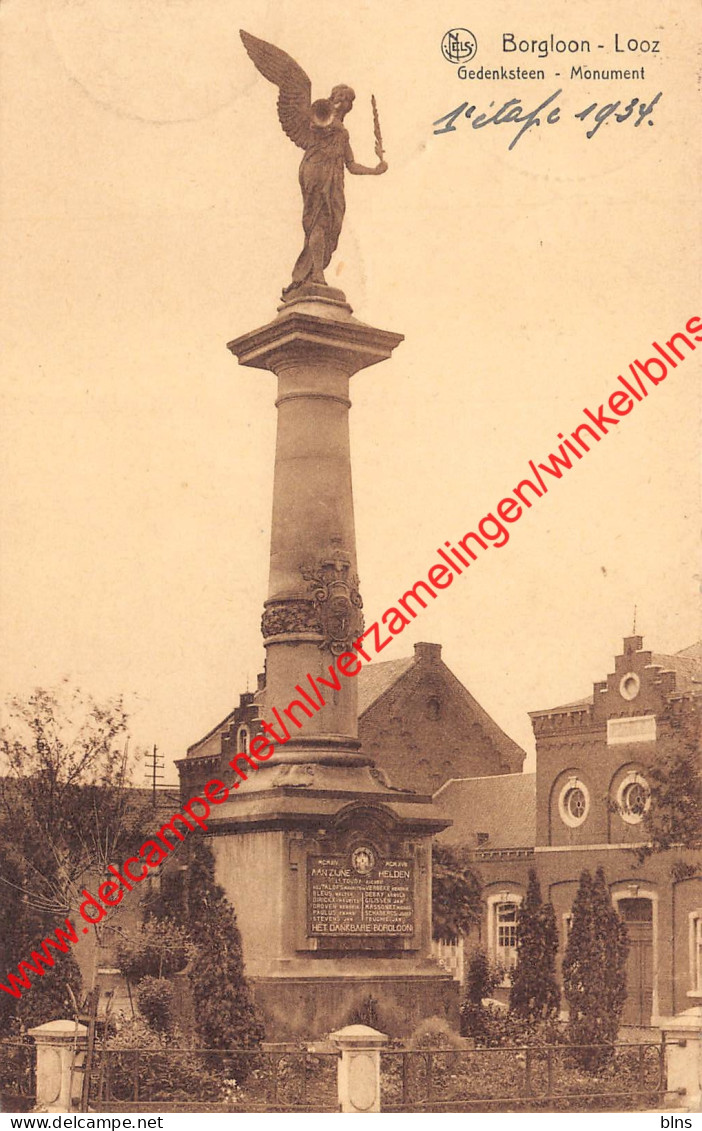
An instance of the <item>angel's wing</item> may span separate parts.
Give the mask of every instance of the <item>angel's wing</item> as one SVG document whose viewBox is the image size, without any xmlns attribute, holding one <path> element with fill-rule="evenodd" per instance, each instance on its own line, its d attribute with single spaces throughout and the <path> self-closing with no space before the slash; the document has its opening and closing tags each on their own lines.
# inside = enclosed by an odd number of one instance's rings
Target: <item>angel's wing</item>
<svg viewBox="0 0 702 1131">
<path fill-rule="evenodd" d="M 261 74 L 280 88 L 277 106 L 279 119 L 285 133 L 295 144 L 304 149 L 308 146 L 311 135 L 310 121 L 311 91 L 310 79 L 296 61 L 281 49 L 241 30 L 240 35 L 248 54 Z"/>
</svg>

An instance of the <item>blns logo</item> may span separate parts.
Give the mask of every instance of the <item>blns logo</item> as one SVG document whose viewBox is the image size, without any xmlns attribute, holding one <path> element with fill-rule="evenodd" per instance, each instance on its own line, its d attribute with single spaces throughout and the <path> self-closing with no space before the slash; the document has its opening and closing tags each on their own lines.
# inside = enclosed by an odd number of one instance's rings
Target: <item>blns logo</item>
<svg viewBox="0 0 702 1131">
<path fill-rule="evenodd" d="M 474 58 L 477 52 L 477 41 L 472 32 L 464 28 L 455 28 L 446 32 L 442 39 L 441 50 L 445 59 L 451 63 L 458 64 Z"/>
</svg>

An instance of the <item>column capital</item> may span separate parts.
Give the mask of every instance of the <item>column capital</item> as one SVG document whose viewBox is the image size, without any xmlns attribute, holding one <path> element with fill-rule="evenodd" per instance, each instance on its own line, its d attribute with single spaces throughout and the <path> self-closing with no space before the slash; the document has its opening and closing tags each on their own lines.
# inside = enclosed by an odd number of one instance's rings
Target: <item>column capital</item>
<svg viewBox="0 0 702 1131">
<path fill-rule="evenodd" d="M 271 322 L 228 343 L 228 348 L 242 365 L 276 372 L 290 365 L 324 362 L 336 365 L 349 376 L 364 368 L 390 358 L 393 351 L 404 339 L 404 335 L 375 328 L 351 317 L 333 317 L 293 309 L 283 312 Z"/>
</svg>

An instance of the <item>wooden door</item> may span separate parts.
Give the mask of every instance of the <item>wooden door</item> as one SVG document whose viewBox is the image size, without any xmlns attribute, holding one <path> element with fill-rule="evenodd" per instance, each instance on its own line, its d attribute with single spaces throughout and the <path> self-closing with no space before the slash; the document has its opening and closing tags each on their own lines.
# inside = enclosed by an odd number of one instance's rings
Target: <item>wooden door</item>
<svg viewBox="0 0 702 1131">
<path fill-rule="evenodd" d="M 649 1026 L 651 1022 L 653 995 L 653 909 L 652 900 L 641 898 L 619 900 L 618 910 L 626 925 L 629 938 L 630 947 L 627 965 L 627 997 L 622 1018 L 622 1025 L 639 1026 Z"/>
</svg>

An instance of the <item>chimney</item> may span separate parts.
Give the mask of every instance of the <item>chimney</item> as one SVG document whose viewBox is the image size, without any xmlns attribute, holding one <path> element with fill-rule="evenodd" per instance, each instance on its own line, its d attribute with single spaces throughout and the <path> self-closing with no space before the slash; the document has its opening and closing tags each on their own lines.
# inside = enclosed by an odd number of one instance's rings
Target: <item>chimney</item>
<svg viewBox="0 0 702 1131">
<path fill-rule="evenodd" d="M 442 645 L 435 643 L 419 642 L 414 645 L 415 658 L 416 662 L 425 662 L 431 664 L 438 664 L 441 660 Z"/>
</svg>

